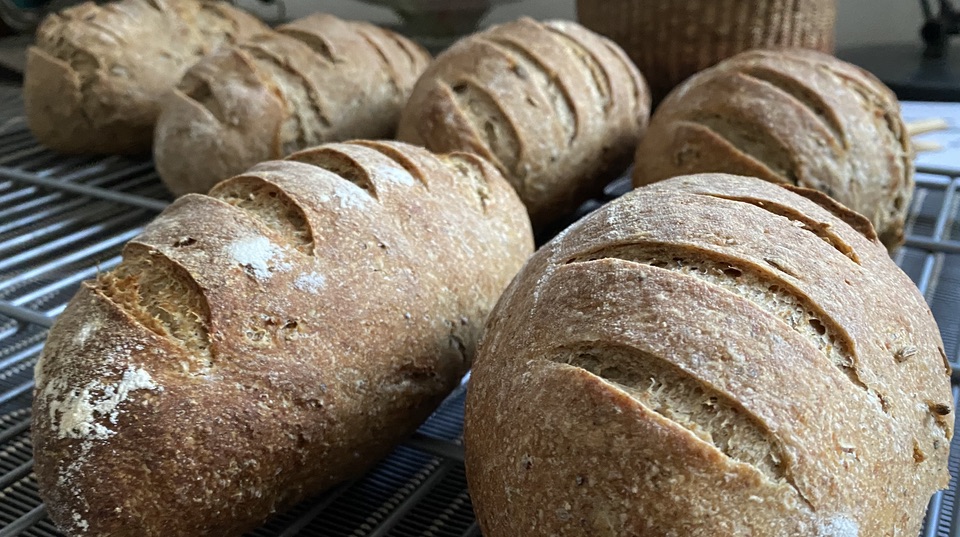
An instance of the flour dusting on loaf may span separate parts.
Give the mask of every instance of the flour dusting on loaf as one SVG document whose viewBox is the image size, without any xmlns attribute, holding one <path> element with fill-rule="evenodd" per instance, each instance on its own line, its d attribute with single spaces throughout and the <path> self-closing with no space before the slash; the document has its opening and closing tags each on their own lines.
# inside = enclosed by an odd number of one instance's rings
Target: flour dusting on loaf
<svg viewBox="0 0 960 537">
<path fill-rule="evenodd" d="M 72 387 L 64 377 L 49 379 L 39 376 L 46 369 L 43 356 L 37 366 L 37 385 L 45 385 L 41 396 L 50 401 L 48 408 L 49 423 L 56 425 L 57 438 L 70 438 L 84 441 L 105 440 L 116 433 L 110 425 L 116 425 L 120 414 L 127 405 L 125 403 L 136 390 L 163 391 L 163 387 L 158 385 L 145 369 L 130 362 L 130 357 L 133 353 L 146 350 L 141 344 L 127 345 L 119 343 L 111 347 L 105 347 L 102 359 L 93 366 L 101 376 L 80 387 Z M 78 336 L 71 343 L 79 347 L 84 346 L 91 333 L 99 329 L 101 325 L 86 321 L 78 330 Z M 112 371 L 120 371 L 118 375 Z"/>
<path fill-rule="evenodd" d="M 487 537 L 542 536 L 663 536 L 878 537 L 918 534 L 930 495 L 949 484 L 948 462 L 955 407 L 940 333 L 922 294 L 890 258 L 866 219 L 813 190 L 778 186 L 760 179 L 718 174 L 678 177 L 638 189 L 602 207 L 541 248 L 509 286 L 489 318 L 468 389 L 464 436 L 467 477 L 481 532 Z"/>
<path fill-rule="evenodd" d="M 79 390 L 75 389 L 64 390 L 63 383 L 51 382 L 42 394 L 53 401 L 49 408 L 50 422 L 59 423 L 58 434 L 61 438 L 71 438 L 97 440 L 103 440 L 116 433 L 103 423 L 104 419 L 111 424 L 116 424 L 121 406 L 135 390 L 163 390 L 153 380 L 147 371 L 141 368 L 128 367 L 116 384 L 105 384 L 99 380 L 95 380 Z"/>
<path fill-rule="evenodd" d="M 294 286 L 300 290 L 315 293 L 323 289 L 326 284 L 326 278 L 321 274 L 314 272 L 310 272 L 310 273 L 299 275 L 294 282 Z"/>
<path fill-rule="evenodd" d="M 228 251 L 234 261 L 251 272 L 254 277 L 261 280 L 268 279 L 276 271 L 288 271 L 293 267 L 286 259 L 283 252 L 278 245 L 274 244 L 267 237 L 259 236 L 239 239 L 229 244 Z"/>
<path fill-rule="evenodd" d="M 340 209 L 361 209 L 371 201 L 368 193 L 358 186 L 352 183 L 346 182 L 336 186 L 333 192 L 338 201 Z"/>
<path fill-rule="evenodd" d="M 818 527 L 818 537 L 859 537 L 859 528 L 857 523 L 843 516 L 839 516 L 821 523 Z"/>
<path fill-rule="evenodd" d="M 45 400 L 47 406 L 46 421 L 51 427 L 50 434 L 61 440 L 72 440 L 77 446 L 70 458 L 62 462 L 56 476 L 56 486 L 72 489 L 90 459 L 94 447 L 107 441 L 117 434 L 117 427 L 126 412 L 136 412 L 136 400 L 140 392 L 163 393 L 164 387 L 158 384 L 147 370 L 131 361 L 131 355 L 146 351 L 144 345 L 119 343 L 98 346 L 101 358 L 97 363 L 89 364 L 87 372 L 92 379 L 81 386 L 72 380 L 85 371 L 65 369 L 59 364 L 50 364 L 51 359 L 48 352 L 43 353 L 36 367 L 36 384 L 39 388 L 34 398 Z M 73 506 L 64 506 L 71 525 L 66 528 L 75 528 L 82 533 L 90 527 L 81 511 L 86 509 L 86 502 L 81 490 L 73 490 Z M 101 320 L 94 315 L 85 319 L 67 348 L 93 348 L 87 345 L 88 337 L 102 329 Z M 59 374 L 44 374 L 51 369 L 60 370 Z"/>
<path fill-rule="evenodd" d="M 481 326 L 500 293 L 532 251 L 532 229 L 520 200 L 494 166 L 472 155 L 438 156 L 404 143 L 363 141 L 305 149 L 282 161 L 265 162 L 212 189 L 209 195 L 190 194 L 179 198 L 125 247 L 121 265 L 84 284 L 52 328 L 37 369 L 32 428 L 39 488 L 55 524 L 72 536 L 157 537 L 169 535 L 239 535 L 256 527 L 271 514 L 367 470 L 426 419 L 470 367 Z"/>
</svg>

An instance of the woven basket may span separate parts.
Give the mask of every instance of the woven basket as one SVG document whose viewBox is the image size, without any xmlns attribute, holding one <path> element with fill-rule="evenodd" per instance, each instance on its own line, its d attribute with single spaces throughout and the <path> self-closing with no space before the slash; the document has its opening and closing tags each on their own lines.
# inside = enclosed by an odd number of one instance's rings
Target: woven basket
<svg viewBox="0 0 960 537">
<path fill-rule="evenodd" d="M 737 53 L 753 48 L 801 47 L 832 53 L 835 39 L 836 0 L 577 0 L 578 18 L 583 25 L 614 40 L 623 47 L 637 65 L 649 83 L 656 103 L 674 87 L 693 74 Z"/>
</svg>

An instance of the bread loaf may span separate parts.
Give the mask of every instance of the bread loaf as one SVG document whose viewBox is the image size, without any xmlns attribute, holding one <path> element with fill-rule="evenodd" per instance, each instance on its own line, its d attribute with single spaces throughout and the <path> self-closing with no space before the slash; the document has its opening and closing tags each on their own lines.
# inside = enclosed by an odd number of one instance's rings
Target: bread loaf
<svg viewBox="0 0 960 537">
<path fill-rule="evenodd" d="M 285 160 L 263 163 L 201 195 L 182 196 L 126 247 L 121 265 L 84 284 L 54 325 L 36 370 L 33 435 L 38 483 L 52 520 L 72 536 L 240 535 L 282 508 L 367 469 L 426 418 L 469 368 L 481 325 L 497 297 L 532 250 L 531 228 L 519 200 L 494 168 L 473 154 L 434 156 L 421 149 L 387 141 L 327 145 L 296 153 Z"/>
<path fill-rule="evenodd" d="M 508 288 L 488 320 L 469 386 L 465 427 L 466 469 L 472 499 L 484 537 L 545 536 L 653 536 L 877 537 L 918 535 L 929 495 L 948 484 L 947 460 L 954 422 L 948 363 L 938 329 L 921 293 L 890 259 L 863 218 L 813 190 L 782 187 L 753 178 L 701 174 L 681 177 L 640 189 L 598 210 L 539 250 Z"/>
<path fill-rule="evenodd" d="M 697 75 L 680 86 L 663 102 L 652 119 L 649 134 L 637 148 L 634 184 L 639 186 L 679 175 L 704 172 L 723 172 L 760 177 L 767 180 L 817 189 L 872 220 L 882 242 L 891 249 L 903 243 L 905 219 L 914 187 L 913 170 L 909 140 L 895 95 L 874 77 L 862 69 L 820 53 L 796 49 L 787 51 L 748 51 Z"/>
<path fill-rule="evenodd" d="M 48 16 L 37 29 L 36 45 L 29 49 L 24 76 L 24 98 L 27 124 L 40 143 L 63 153 L 105 153 L 132 154 L 148 152 L 159 107 L 159 99 L 177 83 L 187 68 L 204 55 L 221 45 L 266 29 L 257 19 L 226 3 L 201 0 L 122 0 L 102 5 L 87 2 Z"/>
<path fill-rule="evenodd" d="M 521 196 L 536 228 L 542 228 L 574 210 L 629 164 L 629 157 L 646 127 L 650 106 L 647 88 L 641 75 L 616 45 L 574 23 L 565 21 L 538 22 L 524 17 L 461 40 L 437 58 L 418 81 L 401 117 L 398 138 L 436 151 L 471 150 L 495 162 Z"/>
<path fill-rule="evenodd" d="M 427 52 L 402 36 L 367 23 L 344 21 L 326 14 L 315 14 L 250 38 L 207 57 L 190 69 L 174 91 L 164 99 L 156 130 L 154 155 L 158 173 L 173 193 L 205 192 L 219 181 L 232 176 L 261 161 L 280 158 L 297 150 L 323 143 L 362 138 L 388 138 L 394 136 L 400 112 L 416 80 L 429 61 Z"/>
<path fill-rule="evenodd" d="M 673 88 L 695 73 L 743 51 L 758 48 L 785 48 L 798 47 L 832 53 L 834 48 L 837 0 L 577 0 L 578 20 L 588 28 L 608 37 L 623 47 L 648 80 L 655 102 L 659 102 Z"/>
</svg>

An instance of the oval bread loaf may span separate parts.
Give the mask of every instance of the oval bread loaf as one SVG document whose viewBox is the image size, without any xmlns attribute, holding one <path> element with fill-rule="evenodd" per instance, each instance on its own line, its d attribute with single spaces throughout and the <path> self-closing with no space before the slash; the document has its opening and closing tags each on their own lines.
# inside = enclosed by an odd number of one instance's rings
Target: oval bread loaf
<svg viewBox="0 0 960 537">
<path fill-rule="evenodd" d="M 418 81 L 402 115 L 397 138 L 438 151 L 469 150 L 494 161 L 521 196 L 536 228 L 541 228 L 574 211 L 586 199 L 598 193 L 607 182 L 629 165 L 630 156 L 647 125 L 650 101 L 645 81 L 623 52 L 615 44 L 569 21 L 540 22 L 525 18 L 464 38 L 439 56 Z"/>
<path fill-rule="evenodd" d="M 699 74 L 678 87 L 656 110 L 648 134 L 637 149 L 633 184 L 639 186 L 679 175 L 707 172 L 724 172 L 758 177 L 771 181 L 818 189 L 871 220 L 884 244 L 892 249 L 904 242 L 903 228 L 914 186 L 909 138 L 894 93 L 868 72 L 826 54 L 795 49 L 784 51 L 748 51 Z"/>
<path fill-rule="evenodd" d="M 758 48 L 806 48 L 832 54 L 834 49 L 837 8 L 835 0 L 577 0 L 577 19 L 586 27 L 608 37 L 623 47 L 648 80 L 655 102 L 660 102 L 668 92 L 694 74 L 740 52 Z"/>
<path fill-rule="evenodd" d="M 366 470 L 429 415 L 470 366 L 481 325 L 498 296 L 532 250 L 532 234 L 521 203 L 495 168 L 472 154 L 433 155 L 421 149 L 388 141 L 328 145 L 299 152 L 285 160 L 264 163 L 211 189 L 210 196 L 191 194 L 180 198 L 125 247 L 122 264 L 84 284 L 54 325 L 36 371 L 33 436 L 38 483 L 53 521 L 73 536 L 241 535 L 275 511 Z"/>
<path fill-rule="evenodd" d="M 303 148 L 325 143 L 362 138 L 388 138 L 394 135 L 401 110 L 417 78 L 431 59 L 421 47 L 393 32 L 366 23 L 347 21 L 325 14 L 315 14 L 257 35 L 205 58 L 189 70 L 179 84 L 164 100 L 156 129 L 154 155 L 158 173 L 171 191 L 178 195 L 190 192 L 206 192 L 216 183 L 265 160 L 281 158 Z"/>
<path fill-rule="evenodd" d="M 136 154 L 149 152 L 161 97 L 177 83 L 190 65 L 219 46 L 267 29 L 258 19 L 226 3 L 203 0 L 121 0 L 101 5 L 87 2 L 48 16 L 38 28 L 35 45 L 28 50 L 23 92 L 28 126 L 40 143 L 62 153 L 99 153 Z"/>
<path fill-rule="evenodd" d="M 948 454 L 954 423 L 949 366 L 937 326 L 920 292 L 890 259 L 863 218 L 814 190 L 781 187 L 750 177 L 701 175 L 680 177 L 637 190 L 605 206 L 544 247 L 527 263 L 491 313 L 469 384 L 465 427 L 466 469 L 472 499 L 484 537 L 543 536 L 661 536 L 874 537 L 918 534 L 930 494 L 948 484 Z"/>
</svg>

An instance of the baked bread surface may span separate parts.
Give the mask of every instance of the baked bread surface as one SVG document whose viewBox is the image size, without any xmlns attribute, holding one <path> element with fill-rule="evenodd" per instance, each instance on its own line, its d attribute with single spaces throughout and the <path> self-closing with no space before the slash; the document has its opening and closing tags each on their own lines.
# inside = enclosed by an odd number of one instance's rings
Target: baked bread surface
<svg viewBox="0 0 960 537">
<path fill-rule="evenodd" d="M 680 175 L 705 172 L 723 172 L 759 177 L 770 181 L 817 189 L 870 219 L 883 242 L 891 250 L 904 241 L 904 225 L 914 187 L 912 152 L 895 94 L 866 71 L 828 55 L 796 49 L 786 51 L 750 51 L 730 59 L 691 78 L 671 93 L 654 114 L 648 134 L 637 149 L 633 183 L 637 186 Z"/>
<path fill-rule="evenodd" d="M 469 150 L 494 161 L 517 191 L 527 207 L 535 227 L 540 228 L 568 215 L 629 165 L 630 155 L 647 126 L 651 100 L 644 79 L 624 53 L 613 43 L 571 21 L 538 22 L 526 17 L 462 39 L 436 58 L 417 83 L 401 116 L 398 139 L 437 151 Z"/>
<path fill-rule="evenodd" d="M 224 2 L 201 0 L 122 0 L 101 5 L 88 2 L 67 8 L 44 19 L 37 30 L 35 45 L 28 49 L 23 91 L 27 123 L 32 133 L 44 145 L 62 153 L 138 154 L 149 152 L 161 97 L 174 86 L 192 64 L 221 45 L 268 29 L 258 19 Z"/>
<path fill-rule="evenodd" d="M 37 479 L 52 520 L 70 536 L 238 535 L 253 528 L 272 513 L 368 469 L 423 421 L 469 369 L 482 323 L 504 287 L 532 250 L 531 230 L 522 205 L 497 170 L 471 153 L 435 156 L 419 148 L 387 141 L 327 145 L 299 152 L 285 160 L 264 163 L 213 188 L 209 196 L 192 194 L 180 198 L 125 247 L 123 263 L 84 285 L 55 323 L 36 369 L 33 436 Z"/>
<path fill-rule="evenodd" d="M 949 367 L 937 326 L 920 292 L 892 262 L 864 219 L 815 191 L 775 185 L 753 178 L 707 174 L 681 177 L 636 190 L 598 210 L 539 250 L 507 289 L 489 319 L 469 384 L 465 422 L 466 469 L 473 504 L 484 536 L 769 536 L 872 537 L 918 534 L 930 494 L 948 484 L 948 453 L 954 422 Z"/>
<path fill-rule="evenodd" d="M 394 137 L 400 112 L 417 78 L 431 59 L 426 51 L 403 36 L 367 23 L 342 20 L 330 15 L 317 13 L 251 37 L 208 56 L 188 70 L 175 89 L 163 100 L 154 143 L 154 157 L 158 172 L 171 191 L 178 195 L 190 192 L 205 193 L 216 183 L 263 161 L 281 158 L 305 147 L 353 139 L 382 139 Z"/>
</svg>

